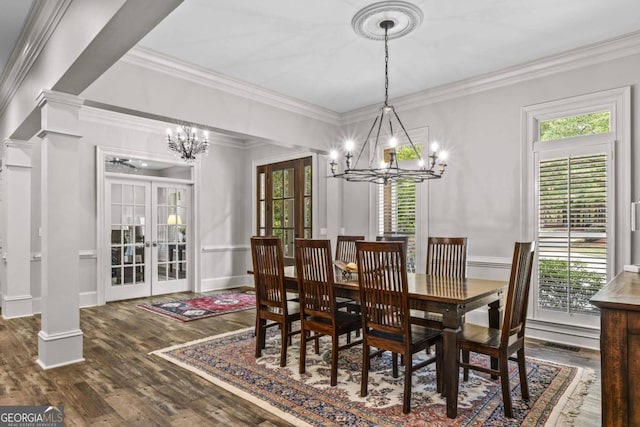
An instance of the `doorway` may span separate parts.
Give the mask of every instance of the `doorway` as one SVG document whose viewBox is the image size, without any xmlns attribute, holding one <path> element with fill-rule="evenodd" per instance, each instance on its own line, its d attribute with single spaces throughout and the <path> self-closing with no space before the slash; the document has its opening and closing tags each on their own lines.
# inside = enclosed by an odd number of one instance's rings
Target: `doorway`
<svg viewBox="0 0 640 427">
<path fill-rule="evenodd" d="M 105 290 L 105 300 L 110 301 L 143 297 L 189 290 L 189 273 L 190 269 L 189 238 L 191 231 L 191 185 L 174 182 L 157 182 L 153 180 L 108 177 L 105 181 L 105 225 L 109 235 L 108 243 L 111 261 L 109 267 L 107 283 Z"/>
<path fill-rule="evenodd" d="M 257 185 L 256 204 L 258 210 L 257 215 L 257 231 L 259 235 L 266 236 L 273 235 L 281 238 L 283 242 L 284 262 L 286 266 L 294 265 L 294 244 L 295 238 L 312 238 L 312 156 L 281 162 L 258 166 L 256 170 Z"/>
</svg>

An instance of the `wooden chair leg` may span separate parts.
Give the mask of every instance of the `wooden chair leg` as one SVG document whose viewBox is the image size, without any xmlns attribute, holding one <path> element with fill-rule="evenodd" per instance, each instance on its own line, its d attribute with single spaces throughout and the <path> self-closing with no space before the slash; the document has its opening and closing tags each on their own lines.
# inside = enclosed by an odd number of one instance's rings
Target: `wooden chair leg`
<svg viewBox="0 0 640 427">
<path fill-rule="evenodd" d="M 392 353 L 392 377 L 394 378 L 398 378 L 399 373 L 398 372 L 398 354 L 396 353 Z"/>
<path fill-rule="evenodd" d="M 332 339 L 331 369 L 330 386 L 337 386 L 337 378 L 338 356 L 338 336 L 333 334 Z"/>
<path fill-rule="evenodd" d="M 288 322 L 290 323 L 287 323 L 287 334 L 288 338 L 287 343 L 290 347 L 292 344 L 292 323 Z"/>
<path fill-rule="evenodd" d="M 288 332 L 289 327 L 284 325 L 281 329 L 281 355 L 280 366 L 282 367 L 286 366 L 287 350 L 288 344 L 287 346 L 288 341 L 290 338 L 290 336 Z"/>
<path fill-rule="evenodd" d="M 299 368 L 299 372 L 300 374 L 304 374 L 306 370 L 306 350 L 308 331 L 303 329 L 301 332 L 300 345 L 300 353 Z"/>
<path fill-rule="evenodd" d="M 409 358 L 409 354 L 405 360 L 404 384 L 403 407 L 403 413 L 406 414 L 410 413 L 411 388 L 412 382 L 412 362 Z"/>
<path fill-rule="evenodd" d="M 367 387 L 368 389 L 368 376 L 370 361 L 369 362 L 370 349 L 365 340 L 363 343 L 363 352 L 362 350 L 363 358 L 362 366 L 361 385 L 361 397 L 367 396 L 368 392 Z"/>
<path fill-rule="evenodd" d="M 512 401 L 510 391 L 509 377 L 508 368 L 508 358 L 505 354 L 504 357 L 500 357 L 499 362 L 499 366 L 502 392 L 503 396 L 504 411 L 506 417 L 513 418 Z"/>
<path fill-rule="evenodd" d="M 462 359 L 464 363 L 469 363 L 470 359 L 470 352 L 466 350 L 462 350 Z M 463 381 L 468 381 L 469 375 L 469 368 L 464 366 L 463 371 Z"/>
<path fill-rule="evenodd" d="M 262 353 L 262 349 L 265 347 L 265 343 L 266 331 L 265 332 L 266 320 L 264 319 L 258 319 L 256 323 L 256 345 L 255 356 L 256 358 L 261 357 Z"/>
<path fill-rule="evenodd" d="M 313 339 L 314 337 L 314 348 L 315 354 L 319 355 L 320 353 L 319 343 L 320 335 L 316 333 L 315 332 Z"/>
<path fill-rule="evenodd" d="M 439 394 L 444 392 L 443 383 L 443 376 L 442 372 L 443 366 L 443 354 L 442 345 L 440 341 L 436 343 L 436 360 L 435 364 L 436 368 L 436 390 Z"/>
<path fill-rule="evenodd" d="M 520 385 L 522 398 L 525 400 L 529 400 L 529 390 L 528 386 L 526 369 L 525 356 L 525 352 L 524 347 L 517 352 L 519 374 L 520 378 Z"/>
</svg>

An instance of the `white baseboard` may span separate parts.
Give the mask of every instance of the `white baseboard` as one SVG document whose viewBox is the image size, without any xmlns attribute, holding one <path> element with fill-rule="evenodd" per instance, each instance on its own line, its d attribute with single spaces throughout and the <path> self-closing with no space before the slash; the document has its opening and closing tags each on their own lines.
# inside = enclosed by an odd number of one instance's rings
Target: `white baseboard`
<svg viewBox="0 0 640 427">
<path fill-rule="evenodd" d="M 90 292 L 81 292 L 79 295 L 79 304 L 80 308 L 83 308 L 97 306 L 97 291 L 92 291 Z M 41 314 L 41 297 L 34 297 L 33 300 L 33 314 Z"/>
<path fill-rule="evenodd" d="M 231 276 L 225 277 L 209 278 L 201 280 L 201 287 L 200 292 L 205 292 L 218 290 L 222 290 L 232 288 L 240 286 L 253 286 L 253 280 L 252 276 L 248 275 L 241 275 L 237 276 Z"/>
</svg>

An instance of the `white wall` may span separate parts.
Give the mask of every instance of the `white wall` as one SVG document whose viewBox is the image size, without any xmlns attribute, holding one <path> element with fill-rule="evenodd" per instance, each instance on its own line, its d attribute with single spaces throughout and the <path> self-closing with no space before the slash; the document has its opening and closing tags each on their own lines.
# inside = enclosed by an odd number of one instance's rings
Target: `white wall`
<svg viewBox="0 0 640 427">
<path fill-rule="evenodd" d="M 469 256 L 508 258 L 512 255 L 514 241 L 519 240 L 521 227 L 520 212 L 521 203 L 520 184 L 522 173 L 520 107 L 538 103 L 632 84 L 634 92 L 640 83 L 640 54 L 623 58 L 465 96 L 418 107 L 406 108 L 396 104 L 399 115 L 408 129 L 429 125 L 431 140 L 437 140 L 451 154 L 444 178 L 427 183 L 430 187 L 429 218 L 429 231 L 431 235 L 464 235 L 469 237 Z M 369 204 L 366 186 L 347 183 L 344 187 L 344 227 L 350 232 L 366 232 L 363 222 L 368 221 L 368 214 L 361 208 Z M 640 152 L 636 149 L 639 124 L 634 113 L 632 136 L 632 183 L 620 183 L 622 191 L 632 191 L 632 200 L 640 198 L 636 165 L 640 165 Z M 633 233 L 633 261 L 640 262 L 640 233 Z M 352 131 L 363 137 L 371 123 L 364 122 L 349 126 Z M 634 96 L 632 100 L 632 110 L 638 112 L 638 99 Z"/>
</svg>

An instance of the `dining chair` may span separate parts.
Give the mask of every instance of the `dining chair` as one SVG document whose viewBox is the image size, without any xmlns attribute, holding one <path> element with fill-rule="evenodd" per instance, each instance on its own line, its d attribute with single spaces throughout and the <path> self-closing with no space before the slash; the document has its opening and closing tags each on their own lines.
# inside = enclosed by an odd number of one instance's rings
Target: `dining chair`
<svg viewBox="0 0 640 427">
<path fill-rule="evenodd" d="M 463 379 L 467 382 L 469 369 L 485 372 L 501 378 L 501 384 L 505 416 L 513 417 L 512 403 L 510 391 L 508 364 L 509 359 L 517 362 L 519 371 L 521 395 L 524 400 L 529 399 L 529 394 L 525 364 L 525 349 L 524 343 L 528 298 L 535 247 L 534 242 L 517 242 L 515 245 L 510 279 L 505 304 L 504 315 L 501 329 L 490 328 L 468 323 L 464 324 L 459 342 L 462 359 L 458 361 L 458 365 L 463 368 Z M 470 352 L 482 354 L 498 360 L 496 364 L 493 360 L 490 368 L 470 363 Z M 510 357 L 515 353 L 517 357 Z"/>
<path fill-rule="evenodd" d="M 462 278 L 466 277 L 467 269 L 467 237 L 429 237 L 427 248 L 426 271 L 426 275 L 455 277 Z"/>
<path fill-rule="evenodd" d="M 442 363 L 442 339 L 440 331 L 430 329 L 411 323 L 406 265 L 405 246 L 402 242 L 370 242 L 358 241 L 356 243 L 363 330 L 363 360 L 361 384 L 361 396 L 367 396 L 368 374 L 370 366 L 370 346 L 392 352 L 392 374 L 395 379 L 398 375 L 398 354 L 402 355 L 405 362 L 404 379 L 403 413 L 410 413 L 411 383 L 412 372 L 435 361 L 437 378 L 436 382 L 437 390 L 442 391 L 441 367 Z M 413 366 L 412 355 L 434 345 L 436 346 L 436 354 Z"/>
<path fill-rule="evenodd" d="M 464 279 L 466 276 L 467 264 L 467 237 L 428 237 L 426 264 L 426 274 L 434 277 L 434 281 L 438 277 L 457 278 Z M 427 323 L 433 328 L 437 325 L 442 323 L 442 314 L 436 313 L 426 313 L 424 317 Z"/>
<path fill-rule="evenodd" d="M 365 236 L 347 235 L 338 235 L 337 238 L 335 259 L 334 263 L 341 273 L 343 279 L 350 279 L 355 271 L 347 266 L 350 264 L 356 264 L 356 251 L 355 242 L 358 240 L 364 240 Z M 336 297 L 338 308 L 345 308 L 348 312 L 355 313 L 360 313 L 359 303 L 350 298 Z M 347 337 L 348 342 L 351 340 L 350 333 Z M 356 333 L 357 338 L 359 335 L 359 329 Z"/>
<path fill-rule="evenodd" d="M 361 329 L 361 318 L 359 314 L 338 310 L 335 293 L 334 270 L 332 261 L 330 240 L 295 239 L 296 255 L 296 269 L 299 289 L 301 320 L 301 335 L 299 369 L 299 373 L 303 374 L 306 369 L 306 351 L 308 335 L 313 331 L 316 342 L 320 335 L 327 335 L 331 337 L 331 368 L 330 385 L 334 387 L 337 383 L 338 351 L 363 343 L 362 340 L 352 342 L 348 341 L 345 345 L 339 346 L 339 336 Z"/>
<path fill-rule="evenodd" d="M 288 300 L 284 284 L 284 263 L 282 241 L 277 237 L 262 237 L 251 237 L 251 247 L 256 298 L 256 345 L 255 358 L 260 357 L 265 346 L 266 334 L 266 329 L 272 326 L 279 325 L 281 330 L 281 346 L 280 367 L 286 366 L 287 348 L 291 341 L 291 336 L 300 333 L 300 329 L 292 333 L 292 323 L 300 319 L 300 307 L 298 302 Z M 268 324 L 267 320 L 273 322 Z"/>
<path fill-rule="evenodd" d="M 342 271 L 344 277 L 348 277 L 350 273 L 349 268 L 346 266 L 351 263 L 356 264 L 356 251 L 355 242 L 358 240 L 365 240 L 365 236 L 356 236 L 338 235 L 337 238 L 335 258 L 334 264 Z"/>
</svg>

